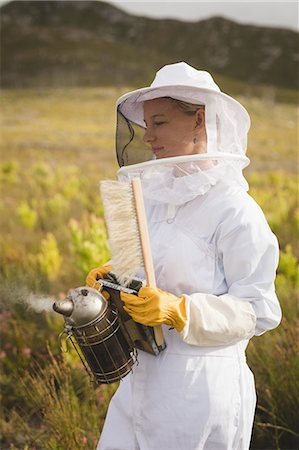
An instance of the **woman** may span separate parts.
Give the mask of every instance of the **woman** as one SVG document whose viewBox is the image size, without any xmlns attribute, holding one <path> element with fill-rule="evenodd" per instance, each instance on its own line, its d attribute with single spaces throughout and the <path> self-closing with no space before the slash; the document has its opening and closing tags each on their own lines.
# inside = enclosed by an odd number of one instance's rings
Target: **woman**
<svg viewBox="0 0 299 450">
<path fill-rule="evenodd" d="M 139 351 L 138 366 L 121 383 L 110 404 L 98 448 L 102 450 L 149 450 L 249 449 L 256 400 L 253 376 L 246 363 L 245 350 L 249 339 L 277 326 L 281 319 L 281 312 L 274 288 L 274 281 L 278 258 L 277 240 L 271 232 L 260 208 L 247 193 L 248 187 L 241 170 L 250 162 L 245 155 L 249 116 L 241 105 L 221 91 L 207 72 L 196 70 L 183 62 L 163 67 L 157 74 L 151 86 L 128 93 L 118 100 L 117 157 L 121 167 L 118 173 L 119 180 L 126 180 L 139 176 L 142 183 L 158 289 L 142 288 L 138 297 L 122 293 L 126 311 L 138 322 L 153 326 L 162 324 L 167 348 L 156 357 Z M 87 285 L 92 286 L 110 270 L 112 266 L 105 266 L 91 271 L 87 278 Z"/>
</svg>

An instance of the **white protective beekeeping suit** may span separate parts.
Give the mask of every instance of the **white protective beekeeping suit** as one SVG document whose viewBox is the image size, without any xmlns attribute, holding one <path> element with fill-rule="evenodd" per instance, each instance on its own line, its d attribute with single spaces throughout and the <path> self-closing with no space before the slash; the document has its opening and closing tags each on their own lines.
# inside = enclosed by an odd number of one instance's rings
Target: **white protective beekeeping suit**
<svg viewBox="0 0 299 450">
<path fill-rule="evenodd" d="M 150 87 L 131 92 L 118 100 L 117 155 L 120 168 L 118 176 L 121 181 L 138 176 L 142 181 L 157 284 L 160 289 L 186 297 L 187 322 L 181 333 L 163 326 L 167 348 L 157 357 L 139 351 L 139 363 L 131 374 L 123 380 L 111 402 L 98 448 L 102 450 L 207 450 L 248 449 L 255 410 L 255 392 L 253 376 L 246 363 L 245 350 L 249 339 L 277 326 L 281 318 L 281 312 L 274 288 L 274 281 L 278 258 L 277 240 L 270 230 L 261 210 L 247 193 L 247 185 L 241 170 L 250 162 L 245 155 L 250 117 L 241 105 L 221 91 L 207 72 L 198 71 L 184 62 L 162 67 Z M 169 97 L 191 103 L 205 106 L 207 152 L 202 154 L 156 159 L 142 141 L 144 130 L 143 101 L 160 97 Z"/>
</svg>

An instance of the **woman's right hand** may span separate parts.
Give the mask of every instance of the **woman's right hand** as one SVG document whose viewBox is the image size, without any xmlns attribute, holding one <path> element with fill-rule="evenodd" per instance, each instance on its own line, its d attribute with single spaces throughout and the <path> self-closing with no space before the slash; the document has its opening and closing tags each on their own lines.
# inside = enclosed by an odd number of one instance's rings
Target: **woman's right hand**
<svg viewBox="0 0 299 450">
<path fill-rule="evenodd" d="M 88 274 L 86 278 L 86 285 L 89 287 L 94 288 L 100 291 L 104 297 L 108 300 L 109 299 L 109 295 L 107 291 L 104 291 L 102 285 L 97 280 L 104 279 L 107 274 L 112 271 L 112 266 L 110 265 L 105 265 L 100 267 L 92 269 Z"/>
</svg>

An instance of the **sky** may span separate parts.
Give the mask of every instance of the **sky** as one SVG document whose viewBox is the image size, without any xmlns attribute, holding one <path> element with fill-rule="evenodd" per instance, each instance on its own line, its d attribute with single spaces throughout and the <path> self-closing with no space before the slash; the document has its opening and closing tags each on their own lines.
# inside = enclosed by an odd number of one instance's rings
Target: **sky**
<svg viewBox="0 0 299 450">
<path fill-rule="evenodd" d="M 211 1 L 207 2 L 200 0 L 187 1 L 187 2 L 175 0 L 152 0 L 148 1 L 138 0 L 133 0 L 129 1 L 123 0 L 103 0 L 122 9 L 130 14 L 155 18 L 171 18 L 186 21 L 197 21 L 217 15 L 219 15 L 243 24 L 251 24 L 263 26 L 286 28 L 299 31 L 299 5 L 298 0 L 284 1 L 272 2 L 274 1 L 258 1 L 252 0 L 247 2 L 239 1 Z M 6 3 L 8 0 L 0 0 L 0 5 Z"/>
<path fill-rule="evenodd" d="M 213 1 L 205 2 L 201 0 L 195 0 L 186 2 L 174 0 L 159 1 L 159 0 L 144 1 L 136 0 L 127 1 L 123 0 L 104 0 L 108 3 L 113 4 L 131 14 L 157 18 L 173 18 L 188 21 L 196 21 L 218 15 L 234 20 L 240 23 L 274 27 L 287 28 L 299 31 L 299 5 L 297 0 L 276 2 L 270 1 L 251 1 L 247 2 L 239 1 Z"/>
</svg>

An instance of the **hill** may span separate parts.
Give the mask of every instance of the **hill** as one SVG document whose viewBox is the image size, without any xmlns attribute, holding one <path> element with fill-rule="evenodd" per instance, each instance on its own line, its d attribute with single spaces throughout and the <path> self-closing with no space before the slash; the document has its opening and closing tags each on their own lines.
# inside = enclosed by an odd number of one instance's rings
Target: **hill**
<svg viewBox="0 0 299 450">
<path fill-rule="evenodd" d="M 216 17 L 194 23 L 189 23 L 176 20 L 158 20 L 132 16 L 107 3 L 96 1 L 61 1 L 12 1 L 1 7 L 1 86 L 6 87 L 105 85 L 140 85 L 151 81 L 153 73 L 164 64 L 184 60 L 190 64 L 210 71 L 214 74 L 242 81 L 254 85 L 265 84 L 281 88 L 298 89 L 298 33 L 289 30 L 242 25 L 220 17 Z"/>
</svg>

